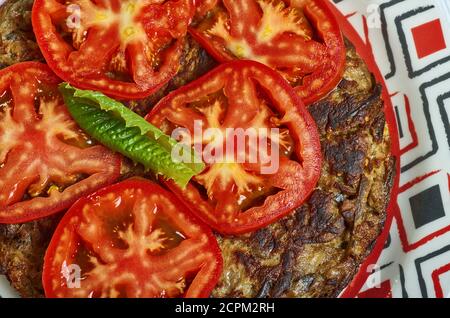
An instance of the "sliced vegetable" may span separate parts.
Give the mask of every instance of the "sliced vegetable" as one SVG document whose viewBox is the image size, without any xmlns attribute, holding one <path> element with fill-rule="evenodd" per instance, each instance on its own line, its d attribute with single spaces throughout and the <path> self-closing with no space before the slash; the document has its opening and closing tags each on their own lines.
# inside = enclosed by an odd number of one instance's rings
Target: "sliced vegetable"
<svg viewBox="0 0 450 318">
<path fill-rule="evenodd" d="M 194 0 L 168 0 L 164 1 L 144 0 L 73 0 L 69 1 L 53 0 L 35 0 L 32 12 L 33 30 L 42 53 L 50 67 L 57 75 L 66 81 L 81 88 L 97 90 L 114 97 L 128 99 L 144 98 L 161 88 L 178 72 L 188 26 L 195 12 Z"/>
<path fill-rule="evenodd" d="M 214 143 L 216 154 L 226 148 L 236 150 L 234 154 L 226 155 L 222 161 L 210 162 L 204 172 L 193 178 L 186 189 L 182 189 L 170 181 L 165 183 L 201 219 L 217 231 L 224 234 L 240 234 L 253 231 L 270 224 L 290 213 L 307 199 L 314 188 L 320 176 L 322 158 L 318 131 L 315 123 L 300 99 L 286 81 L 276 72 L 260 63 L 248 61 L 236 61 L 224 64 L 196 81 L 175 91 L 162 100 L 146 118 L 153 124 L 165 128 L 164 132 L 170 134 L 172 129 L 180 127 L 186 128 L 192 136 L 190 140 L 202 148 L 205 155 L 209 152 L 208 148 Z M 258 137 L 264 137 L 264 132 L 274 129 L 274 133 L 254 142 L 247 136 L 239 147 L 234 134 L 248 130 L 253 131 L 262 131 Z M 201 123 L 205 131 L 209 128 L 213 128 L 213 134 L 195 137 L 195 124 Z M 256 150 L 255 161 L 248 160 Z M 242 154 L 247 160 L 237 160 Z M 269 165 L 274 168 L 265 170 Z"/>
<path fill-rule="evenodd" d="M 221 62 L 229 61 L 235 59 L 247 59 L 257 61 L 267 65 L 278 71 L 290 82 L 307 106 L 328 94 L 340 81 L 343 73 L 346 59 L 346 51 L 343 38 L 337 21 L 327 4 L 327 0 L 224 0 L 218 1 L 202 0 L 198 9 L 199 21 L 190 29 L 191 33 L 208 52 Z"/>
<path fill-rule="evenodd" d="M 99 92 L 78 90 L 66 83 L 60 84 L 60 90 L 71 114 L 78 124 L 91 136 L 109 148 L 120 153 L 138 163 L 142 164 L 146 168 L 173 180 L 181 187 L 185 187 L 191 178 L 201 172 L 205 166 L 195 155 L 191 148 L 177 143 L 177 141 L 171 138 L 119 102 L 112 99 Z M 187 162 L 175 162 L 173 155 L 174 150 L 179 152 L 181 157 L 184 153 L 188 153 L 191 159 Z"/>
<path fill-rule="evenodd" d="M 121 158 L 105 147 L 93 144 L 71 118 L 63 99 L 58 90 L 59 80 L 46 65 L 34 62 L 20 63 L 0 71 L 0 223 L 21 223 L 48 216 L 62 211 L 70 207 L 77 199 L 113 182 L 120 176 Z"/>
<path fill-rule="evenodd" d="M 131 298 L 208 297 L 219 279 L 222 268 L 222 257 L 215 238 L 209 228 L 198 222 L 174 196 L 154 183 L 138 179 L 132 179 L 103 189 L 88 197 L 80 199 L 65 215 L 59 225 L 52 239 L 44 260 L 43 281 L 46 297 L 107 298 Z"/>
</svg>

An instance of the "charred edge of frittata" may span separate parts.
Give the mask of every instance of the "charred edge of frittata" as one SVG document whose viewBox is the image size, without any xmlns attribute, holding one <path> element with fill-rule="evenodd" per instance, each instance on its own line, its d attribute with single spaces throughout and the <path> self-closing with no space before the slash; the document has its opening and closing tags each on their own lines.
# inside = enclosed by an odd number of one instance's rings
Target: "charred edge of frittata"
<svg viewBox="0 0 450 318">
<path fill-rule="evenodd" d="M 384 227 L 386 213 L 394 178 L 395 164 L 390 152 L 390 140 L 384 113 L 384 104 L 381 97 L 381 86 L 376 84 L 366 65 L 356 53 L 351 44 L 347 42 L 347 63 L 344 77 L 336 90 L 325 99 L 313 105 L 309 109 L 316 121 L 320 132 L 324 164 L 320 181 L 308 202 L 280 222 L 243 237 L 218 238 L 224 257 L 224 271 L 212 297 L 337 297 L 353 278 L 362 263 L 372 250 L 375 242 Z"/>
</svg>

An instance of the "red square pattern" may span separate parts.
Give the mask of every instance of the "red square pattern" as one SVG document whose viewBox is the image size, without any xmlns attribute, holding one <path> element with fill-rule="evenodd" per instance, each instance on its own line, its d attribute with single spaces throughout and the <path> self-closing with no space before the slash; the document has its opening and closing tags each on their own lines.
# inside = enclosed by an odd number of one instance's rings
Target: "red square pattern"
<svg viewBox="0 0 450 318">
<path fill-rule="evenodd" d="M 447 47 L 440 19 L 434 20 L 413 28 L 412 33 L 414 40 L 417 52 L 419 59 L 426 57 L 444 49 Z"/>
<path fill-rule="evenodd" d="M 356 297 L 360 298 L 392 298 L 392 294 L 390 281 L 385 281 L 378 287 L 367 290 L 361 293 Z"/>
</svg>

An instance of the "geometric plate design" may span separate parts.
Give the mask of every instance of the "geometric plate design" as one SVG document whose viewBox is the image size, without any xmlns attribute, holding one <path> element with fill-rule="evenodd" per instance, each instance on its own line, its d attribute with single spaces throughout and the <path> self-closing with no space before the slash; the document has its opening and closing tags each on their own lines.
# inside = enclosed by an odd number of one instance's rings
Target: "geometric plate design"
<svg viewBox="0 0 450 318">
<path fill-rule="evenodd" d="M 397 124 L 401 171 L 394 218 L 389 229 L 389 239 L 379 257 L 373 260 L 372 269 L 360 290 L 355 292 L 360 297 L 450 297 L 450 90 L 450 0 L 377 0 L 377 9 L 373 8 L 373 1 L 362 0 L 357 3 L 351 0 L 334 0 L 335 6 L 357 30 L 363 40 L 370 45 L 375 61 L 383 76 Z M 361 31 L 361 25 L 372 20 L 365 33 Z"/>
</svg>

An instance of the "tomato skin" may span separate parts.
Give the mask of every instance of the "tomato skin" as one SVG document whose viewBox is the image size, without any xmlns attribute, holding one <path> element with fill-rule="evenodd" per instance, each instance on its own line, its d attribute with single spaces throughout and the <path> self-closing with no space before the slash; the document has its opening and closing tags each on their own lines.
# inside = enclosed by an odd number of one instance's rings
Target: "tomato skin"
<svg viewBox="0 0 450 318">
<path fill-rule="evenodd" d="M 188 224 L 193 228 L 181 228 L 187 240 L 192 233 L 199 233 L 207 238 L 207 244 L 198 249 L 197 253 L 209 253 L 197 276 L 187 290 L 185 296 L 191 298 L 208 298 L 220 277 L 223 266 L 223 262 L 220 250 L 217 244 L 216 239 L 209 228 L 200 222 L 188 210 L 183 204 L 177 200 L 175 196 L 155 183 L 149 181 L 141 178 L 132 178 L 114 185 L 104 188 L 86 197 L 81 198 L 74 204 L 64 216 L 57 228 L 50 243 L 45 256 L 43 274 L 42 279 L 46 297 L 51 298 L 58 298 L 55 282 L 59 281 L 61 262 L 65 262 L 70 263 L 79 245 L 83 244 L 91 246 L 90 243 L 81 243 L 76 238 L 75 232 L 79 230 L 84 209 L 88 206 L 94 204 L 99 204 L 98 198 L 104 198 L 109 195 L 116 194 L 121 202 L 128 200 L 123 196 L 126 191 L 135 190 L 142 190 L 146 196 L 156 195 L 164 197 L 170 204 L 175 206 L 179 214 L 183 217 L 177 219 L 180 224 Z M 64 234 L 66 230 L 69 234 L 69 243 L 61 245 L 64 240 Z M 159 264 L 159 267 L 166 271 L 170 270 L 170 264 Z M 138 260 L 133 258 L 129 268 L 124 269 L 132 271 L 133 263 L 142 263 Z M 141 286 L 148 278 L 147 276 L 139 278 L 143 279 Z M 100 249 L 106 248 L 106 246 L 101 245 L 99 240 L 98 244 Z M 106 213 L 110 212 L 115 213 L 114 209 L 109 209 Z M 209 272 L 204 269 L 209 267 L 213 268 Z M 58 265 L 55 269 L 55 261 Z M 97 230 L 101 233 L 101 228 Z M 69 249 L 64 249 L 65 245 Z M 193 258 L 195 255 L 189 255 Z M 62 280 L 60 284 L 64 284 Z"/>
<path fill-rule="evenodd" d="M 234 60 L 237 59 L 230 54 L 228 54 L 222 50 L 217 49 L 211 42 L 208 37 L 204 36 L 201 32 L 196 29 L 191 27 L 189 30 L 190 35 L 208 52 L 208 54 L 212 56 L 217 62 L 222 63 L 226 63 Z"/>
<path fill-rule="evenodd" d="M 173 192 L 204 222 L 218 232 L 225 235 L 238 235 L 252 232 L 273 223 L 287 215 L 302 204 L 311 194 L 321 175 L 322 157 L 320 149 L 320 140 L 316 124 L 298 96 L 284 79 L 276 72 L 264 65 L 253 61 L 239 60 L 223 64 L 199 79 L 171 93 L 158 104 L 146 117 L 148 121 L 157 126 L 164 120 L 164 112 L 174 111 L 171 105 L 176 101 L 173 107 L 179 107 L 182 103 L 193 102 L 195 96 L 200 96 L 204 86 L 211 82 L 223 83 L 233 76 L 234 72 L 252 73 L 251 78 L 267 77 L 267 86 L 263 86 L 270 94 L 288 96 L 285 101 L 276 105 L 278 111 L 282 113 L 288 113 L 296 119 L 287 124 L 291 130 L 295 130 L 295 138 L 304 142 L 303 148 L 308 150 L 308 154 L 304 153 L 298 143 L 296 150 L 299 154 L 304 155 L 303 167 L 294 164 L 290 164 L 290 160 L 282 161 L 282 170 L 276 174 L 272 181 L 277 184 L 283 184 L 286 188 L 280 192 L 266 198 L 263 206 L 253 207 L 240 213 L 235 220 L 228 219 L 220 221 L 216 216 L 226 212 L 217 209 L 208 201 L 204 199 L 192 181 L 184 191 L 173 182 L 162 179 L 160 180 Z M 222 192 L 225 201 L 230 200 L 232 188 Z M 240 108 L 238 115 L 246 113 L 246 109 Z M 212 89 L 208 87 L 208 95 Z M 186 95 L 190 97 L 186 101 Z M 179 102 L 184 98 L 185 102 Z M 297 125 L 302 127 L 302 131 Z"/>
<path fill-rule="evenodd" d="M 345 68 L 346 56 L 346 50 L 343 37 L 338 23 L 325 0 L 299 0 L 285 1 L 293 7 L 302 8 L 306 17 L 318 32 L 318 36 L 324 41 L 327 51 L 326 56 L 322 57 L 318 54 L 316 57 L 310 56 L 311 61 L 318 60 L 323 58 L 324 62 L 313 71 L 302 78 L 302 84 L 293 84 L 295 90 L 303 100 L 304 104 L 309 105 L 329 94 L 338 84 L 342 77 Z M 238 58 L 226 49 L 203 30 L 197 26 L 189 28 L 189 32 L 198 43 L 207 50 L 210 55 L 220 63 L 224 63 Z M 261 48 L 251 47 L 256 51 L 265 56 L 277 55 L 284 54 L 269 47 Z M 247 21 L 249 18 L 245 16 L 241 16 L 238 21 Z M 242 57 L 242 59 L 255 59 L 251 57 Z M 262 62 L 276 69 L 277 68 L 267 63 Z M 256 45 L 256 44 L 250 42 L 249 46 Z M 211 6 L 202 10 L 212 9 Z M 289 41 L 283 42 L 285 46 Z M 236 1 L 236 6 L 240 5 Z M 274 45 L 279 44 L 275 41 Z M 201 20 L 199 24 L 201 27 Z M 248 30 L 249 26 L 245 28 Z"/>
<path fill-rule="evenodd" d="M 23 223 L 48 216 L 62 211 L 68 208 L 79 198 L 115 181 L 120 175 L 121 158 L 102 146 L 94 146 L 83 149 L 59 142 L 52 133 L 58 133 L 58 128 L 72 134 L 76 126 L 63 106 L 53 107 L 48 108 L 49 114 L 47 118 L 43 112 L 43 106 L 53 104 L 41 102 L 40 114 L 36 113 L 34 102 L 40 85 L 52 89 L 52 94 L 57 94 L 57 85 L 61 82 L 46 65 L 36 62 L 25 62 L 11 66 L 0 71 L 0 96 L 5 94 L 10 90 L 14 99 L 0 118 L 0 142 L 4 147 L 0 152 L 0 161 L 5 160 L 0 168 L 0 223 L 9 224 Z M 68 174 L 87 173 L 89 177 L 69 185 L 64 191 L 47 197 L 38 196 L 27 200 L 22 200 L 22 196 L 29 185 L 37 181 L 38 177 L 43 177 L 38 167 L 45 168 L 48 177 L 52 177 L 51 169 L 61 170 Z M 16 171 L 13 177 L 9 176 L 10 171 Z M 104 167 L 95 166 L 94 162 L 99 163 Z M 83 167 L 82 160 L 89 161 Z M 43 138 L 46 134 L 50 141 Z M 57 156 L 59 161 L 52 159 Z M 43 120 L 49 121 L 47 125 Z M 27 93 L 23 95 L 22 90 Z"/>
<path fill-rule="evenodd" d="M 65 24 L 65 18 L 69 19 L 70 13 L 77 12 L 66 5 L 59 4 L 57 9 L 52 7 L 56 3 L 44 0 L 36 0 L 33 5 L 32 16 L 32 23 L 37 42 L 46 61 L 55 74 L 72 85 L 82 89 L 102 91 L 106 95 L 120 99 L 132 100 L 145 98 L 158 91 L 172 79 L 179 70 L 181 57 L 183 52 L 187 27 L 195 13 L 194 0 L 173 0 L 167 1 L 168 5 L 162 11 L 157 8 L 149 14 L 147 8 L 153 9 L 151 2 L 140 14 L 131 18 L 127 16 L 123 20 L 132 19 L 131 28 L 138 24 L 141 29 L 128 31 L 133 33 L 143 33 L 154 41 L 152 45 L 158 47 L 158 52 L 149 52 L 149 47 L 145 45 L 150 41 L 141 39 L 121 42 L 122 35 L 128 28 L 120 29 L 116 22 L 106 26 L 102 24 L 89 26 L 89 31 L 84 31 L 90 36 L 95 33 L 100 37 L 88 46 L 84 43 L 76 50 L 63 39 L 61 34 L 57 32 L 52 20 L 55 16 Z M 112 78 L 107 74 L 106 65 L 114 64 L 114 58 L 119 51 L 121 69 L 119 78 Z M 97 7 L 114 11 L 122 10 L 120 2 L 113 0 L 107 0 Z M 78 0 L 71 4 L 79 6 L 78 2 L 92 5 L 95 1 L 84 1 Z M 161 58 L 157 66 L 153 65 L 154 61 L 143 56 L 153 55 L 152 59 Z M 162 50 L 169 38 L 175 39 L 173 44 Z M 122 80 L 123 67 L 131 80 Z M 167 26 L 162 27 L 153 21 L 167 21 Z M 137 1 L 129 1 L 134 6 L 139 6 L 141 2 Z M 89 14 L 81 10 L 81 16 Z M 177 6 L 184 15 L 178 13 Z"/>
<path fill-rule="evenodd" d="M 323 0 L 315 0 L 316 8 L 310 8 L 306 1 L 306 13 L 310 20 L 315 24 L 316 28 L 320 30 L 321 18 L 324 19 L 325 17 L 330 24 L 330 28 L 324 28 L 320 31 L 331 52 L 326 63 L 321 68 L 321 74 L 313 74 L 306 78 L 308 85 L 299 86 L 295 88 L 296 92 L 302 97 L 303 102 L 307 105 L 309 105 L 326 96 L 338 85 L 341 80 L 345 69 L 346 57 L 346 49 L 343 36 L 338 22 L 330 8 L 330 4 Z M 320 90 L 316 90 L 308 91 L 308 86 L 312 84 L 315 79 L 321 79 L 327 82 L 322 86 Z M 299 0 L 296 2 L 305 3 L 305 0 Z"/>
</svg>

